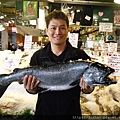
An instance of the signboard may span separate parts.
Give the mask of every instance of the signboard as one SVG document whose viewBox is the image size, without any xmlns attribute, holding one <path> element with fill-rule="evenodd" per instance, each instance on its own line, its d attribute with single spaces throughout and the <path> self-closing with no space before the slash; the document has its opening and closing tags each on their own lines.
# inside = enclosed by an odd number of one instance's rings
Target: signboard
<svg viewBox="0 0 120 120">
<path fill-rule="evenodd" d="M 6 69 L 11 70 L 15 70 L 13 69 L 18 68 L 20 62 L 20 58 L 10 58 L 6 57 L 4 61 L 4 63 L 3 67 Z"/>
<path fill-rule="evenodd" d="M 71 33 L 67 36 L 69 36 L 69 42 L 70 42 L 72 46 L 77 48 L 78 44 L 78 33 Z"/>
<path fill-rule="evenodd" d="M 93 26 L 96 25 L 94 26 L 99 26 L 99 24 L 100 22 L 113 23 L 113 18 L 114 12 L 113 14 L 114 10 L 113 11 L 114 7 L 108 6 L 94 6 L 93 15 Z M 100 0 L 98 1 L 101 2 Z"/>
<path fill-rule="evenodd" d="M 24 49 L 31 49 L 32 41 L 32 35 L 25 35 L 24 45 Z"/>
<path fill-rule="evenodd" d="M 115 72 L 111 75 L 116 76 L 120 76 L 120 54 L 116 52 L 117 53 L 112 54 L 108 54 L 108 66 L 113 67 L 111 68 L 115 69 Z"/>
<path fill-rule="evenodd" d="M 102 51 L 108 52 L 109 44 L 110 43 L 103 43 L 102 46 Z"/>
<path fill-rule="evenodd" d="M 120 26 L 120 10 L 115 10 L 114 13 L 114 25 L 116 26 Z"/>
<path fill-rule="evenodd" d="M 99 31 L 102 32 L 113 32 L 113 23 L 100 22 L 99 25 Z"/>
<path fill-rule="evenodd" d="M 102 48 L 103 51 L 108 52 L 117 52 L 117 45 L 118 47 L 117 43 L 113 43 L 112 42 L 108 43 L 103 43 Z"/>
<path fill-rule="evenodd" d="M 38 2 L 32 1 L 23 1 L 23 18 L 24 20 L 28 20 L 37 19 L 38 15 Z"/>
<path fill-rule="evenodd" d="M 45 30 L 46 26 L 45 21 L 45 10 L 43 9 L 39 9 L 39 18 L 36 20 L 38 20 L 37 24 L 38 22 L 37 27 L 37 28 L 41 30 Z"/>
<path fill-rule="evenodd" d="M 47 0 L 50 2 L 54 2 L 54 0 Z"/>
<path fill-rule="evenodd" d="M 108 51 L 111 52 L 117 52 L 117 45 L 118 47 L 117 43 L 113 43 L 111 42 L 110 41 Z"/>
</svg>

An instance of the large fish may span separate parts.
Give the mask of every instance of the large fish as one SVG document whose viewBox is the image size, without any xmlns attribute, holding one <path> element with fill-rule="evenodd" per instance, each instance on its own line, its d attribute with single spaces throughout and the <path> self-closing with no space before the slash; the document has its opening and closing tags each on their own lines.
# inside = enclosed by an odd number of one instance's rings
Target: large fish
<svg viewBox="0 0 120 120">
<path fill-rule="evenodd" d="M 79 82 L 81 76 L 83 76 L 86 83 L 90 86 L 101 86 L 108 85 L 116 83 L 116 82 L 109 79 L 107 79 L 108 75 L 109 75 L 114 72 L 114 69 L 100 63 L 96 62 L 82 60 L 80 61 L 76 61 L 61 63 L 55 65 L 47 66 L 49 67 L 42 66 L 38 66 L 30 67 L 19 69 L 19 68 L 14 70 L 13 73 L 0 75 L 0 96 L 2 96 L 8 85 L 9 86 L 12 82 L 17 81 L 20 83 L 23 83 L 23 79 L 26 74 L 35 76 L 41 81 L 38 87 L 41 88 L 48 90 L 66 90 L 75 87 Z M 2 87 L 4 87 L 4 91 L 3 89 Z"/>
</svg>

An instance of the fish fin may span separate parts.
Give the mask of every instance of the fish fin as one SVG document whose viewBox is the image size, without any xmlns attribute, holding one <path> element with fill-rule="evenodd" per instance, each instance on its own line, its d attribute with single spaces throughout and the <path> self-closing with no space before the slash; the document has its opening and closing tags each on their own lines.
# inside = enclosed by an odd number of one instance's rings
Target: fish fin
<svg viewBox="0 0 120 120">
<path fill-rule="evenodd" d="M 20 68 L 15 68 L 13 71 L 13 72 L 17 72 L 19 69 Z"/>
<path fill-rule="evenodd" d="M 49 91 L 50 91 L 50 89 L 47 89 L 42 91 L 39 93 L 43 93 Z"/>
<path fill-rule="evenodd" d="M 81 79 L 76 80 L 69 85 L 72 86 L 77 84 L 81 81 L 80 80 Z"/>
<path fill-rule="evenodd" d="M 23 84 L 23 81 L 18 81 L 19 84 Z"/>
<path fill-rule="evenodd" d="M 49 91 L 50 89 L 38 87 L 38 93 L 43 93 Z"/>
</svg>

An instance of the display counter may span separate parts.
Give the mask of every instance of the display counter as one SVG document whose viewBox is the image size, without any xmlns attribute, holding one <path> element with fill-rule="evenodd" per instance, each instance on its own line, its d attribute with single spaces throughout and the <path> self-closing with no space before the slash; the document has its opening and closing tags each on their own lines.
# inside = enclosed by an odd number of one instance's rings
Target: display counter
<svg viewBox="0 0 120 120">
<path fill-rule="evenodd" d="M 82 114 L 85 115 L 119 115 L 120 107 L 120 103 L 119 105 L 120 99 L 120 92 L 119 94 L 120 88 L 120 81 L 118 75 L 116 78 L 117 84 L 109 85 L 110 86 L 95 87 L 95 89 L 91 94 L 87 94 L 81 93 L 81 98 L 80 96 L 81 102 L 81 106 Z M 27 93 L 23 86 L 23 84 L 20 84 L 16 82 L 13 82 L 8 88 L 4 94 L 0 99 L 0 112 L 1 110 L 4 114 L 6 112 L 10 114 L 16 114 L 16 112 L 20 112 L 26 109 L 30 109 L 33 114 L 34 114 L 35 107 L 37 99 L 37 95 L 34 95 Z M 12 72 L 12 70 L 10 66 L 9 67 L 4 64 L 6 59 L 7 58 L 11 58 L 20 59 L 18 66 L 18 68 L 23 68 L 29 66 L 30 59 L 33 54 L 36 51 L 32 52 L 32 51 L 28 53 L 19 51 L 17 51 L 14 53 L 13 53 L 10 51 L 0 51 L 0 74 L 6 74 Z M 107 59 L 103 56 L 101 59 L 100 56 L 94 56 L 94 54 L 90 54 L 94 51 L 91 52 L 90 50 L 86 50 L 86 54 L 87 53 L 91 56 L 93 60 L 104 63 L 103 62 L 103 57 L 105 61 Z M 17 64 L 16 65 L 17 67 Z"/>
</svg>

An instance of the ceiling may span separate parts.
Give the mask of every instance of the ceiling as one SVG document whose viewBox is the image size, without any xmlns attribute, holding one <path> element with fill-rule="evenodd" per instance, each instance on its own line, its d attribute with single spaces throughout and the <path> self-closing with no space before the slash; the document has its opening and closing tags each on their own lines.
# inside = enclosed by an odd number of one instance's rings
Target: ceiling
<svg viewBox="0 0 120 120">
<path fill-rule="evenodd" d="M 0 5 L 0 16 L 4 16 L 4 17 L 2 20 L 0 17 L 0 22 L 2 21 L 6 21 L 5 22 L 10 20 L 11 19 L 15 19 L 16 3 L 15 1 L 11 1 L 9 0 L 9 2 L 3 2 L 0 0 L 0 2 L 2 2 Z M 7 0 L 5 0 L 5 1 L 6 1 Z"/>
<path fill-rule="evenodd" d="M 15 20 L 16 18 L 16 1 L 25 1 L 23 0 L 0 0 L 1 4 L 0 5 L 0 17 L 3 15 L 4 15 L 4 19 L 2 19 L 0 18 L 0 22 L 2 21 L 6 21 L 4 22 L 11 20 Z M 101 6 L 105 5 L 109 5 L 113 6 L 114 5 L 118 5 L 114 3 L 113 0 L 28 0 L 31 1 L 46 2 L 52 2 L 59 3 L 63 3 L 74 4 L 72 3 L 77 4 L 79 4 L 84 5 L 82 4 L 89 5 L 101 5 Z"/>
<path fill-rule="evenodd" d="M 23 35 L 23 36 L 26 35 L 40 36 L 40 30 L 38 29 L 34 29 L 29 27 L 21 26 L 16 25 L 17 29 L 17 33 L 19 33 Z"/>
<path fill-rule="evenodd" d="M 28 0 L 31 1 L 46 2 L 50 2 L 61 3 L 78 4 L 93 5 L 114 5 L 116 4 L 112 1 L 114 0 Z M 23 0 L 0 0 L 1 4 L 0 5 L 0 16 L 2 12 L 2 14 L 6 14 L 8 18 L 13 18 L 14 19 L 15 18 L 16 6 L 16 1 L 25 1 Z"/>
<path fill-rule="evenodd" d="M 38 2 L 68 2 L 68 3 L 72 3 L 75 2 L 79 4 L 81 4 L 81 3 L 88 3 L 88 4 L 91 3 L 93 4 L 97 2 L 97 3 L 103 3 L 104 2 L 104 3 L 114 3 L 114 0 L 29 0 L 29 1 L 38 1 Z M 25 0 L 0 0 L 1 3 L 7 3 L 8 5 L 9 3 L 15 3 L 16 1 L 25 1 Z M 27 1 L 27 0 L 26 0 Z"/>
<path fill-rule="evenodd" d="M 25 1 L 23 0 L 0 0 L 1 4 L 0 5 L 0 16 L 5 15 L 7 15 L 3 18 L 5 19 L 1 19 L 0 17 L 0 23 L 9 22 L 7 21 L 15 20 L 16 18 L 16 1 Z M 31 1 L 46 2 L 50 2 L 61 3 L 74 4 L 72 3 L 77 4 L 78 4 L 85 5 L 83 4 L 90 5 L 102 5 L 100 6 L 108 5 L 112 6 L 114 5 L 118 5 L 114 3 L 113 0 L 28 0 Z M 35 36 L 39 36 L 40 32 L 38 29 L 33 29 L 23 26 L 25 27 L 21 26 L 18 26 L 16 25 L 18 33 L 23 34 L 23 35 L 26 34 L 31 34 Z"/>
<path fill-rule="evenodd" d="M 50 2 L 61 3 L 65 3 L 74 4 L 72 3 L 77 4 L 94 5 L 115 5 L 114 1 L 113 3 L 114 0 L 28 0 L 31 1 L 46 2 Z M 12 15 L 13 14 L 14 15 L 16 8 L 15 9 L 16 5 L 16 1 L 25 1 L 23 0 L 0 0 L 1 4 L 0 5 L 0 12 L 2 13 L 6 13 L 8 16 L 8 13 Z"/>
</svg>

